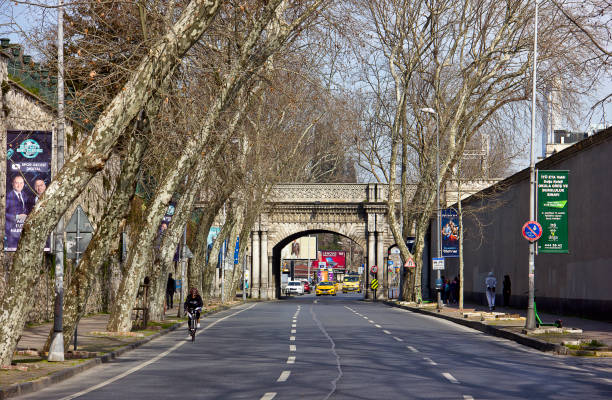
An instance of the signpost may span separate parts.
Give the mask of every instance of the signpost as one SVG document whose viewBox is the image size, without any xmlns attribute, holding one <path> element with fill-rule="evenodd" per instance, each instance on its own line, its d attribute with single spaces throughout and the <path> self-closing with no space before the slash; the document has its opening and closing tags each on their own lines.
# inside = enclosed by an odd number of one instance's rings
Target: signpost
<svg viewBox="0 0 612 400">
<path fill-rule="evenodd" d="M 432 258 L 433 264 L 433 270 L 445 270 L 444 259 L 443 257 L 438 257 L 440 258 Z"/>
<path fill-rule="evenodd" d="M 569 253 L 568 242 L 568 200 L 569 178 L 569 171 L 565 170 L 559 170 L 557 171 L 538 171 L 537 178 L 537 200 L 538 206 L 537 219 L 541 224 L 541 238 L 538 242 L 537 249 L 539 253 Z"/>
<path fill-rule="evenodd" d="M 524 238 L 531 242 L 537 241 L 542 235 L 542 226 L 536 221 L 527 221 L 523 226 L 521 230 L 522 234 Z"/>
<path fill-rule="evenodd" d="M 379 285 L 378 279 L 374 278 L 371 283 L 371 288 L 373 291 L 373 298 L 375 302 L 377 298 L 376 293 L 377 289 Z"/>
</svg>

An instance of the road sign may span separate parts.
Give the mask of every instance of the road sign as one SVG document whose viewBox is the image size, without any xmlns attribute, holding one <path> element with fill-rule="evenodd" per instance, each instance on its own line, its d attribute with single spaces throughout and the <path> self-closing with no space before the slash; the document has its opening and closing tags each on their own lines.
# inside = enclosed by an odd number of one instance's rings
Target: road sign
<svg viewBox="0 0 612 400">
<path fill-rule="evenodd" d="M 412 268 L 416 267 L 416 264 L 415 264 L 413 259 L 411 257 L 407 259 L 403 267 Z"/>
<path fill-rule="evenodd" d="M 432 258 L 433 264 L 433 270 L 443 270 L 445 269 L 444 262 L 444 258 L 440 257 L 442 258 Z"/>
<path fill-rule="evenodd" d="M 319 269 L 325 269 L 326 267 L 326 262 L 320 261 L 319 260 L 318 265 Z"/>
<path fill-rule="evenodd" d="M 69 259 L 76 259 L 78 262 L 85 251 L 93 235 L 94 230 L 87 216 L 79 204 L 71 217 L 66 227 L 66 257 Z"/>
<path fill-rule="evenodd" d="M 521 231 L 524 238 L 531 242 L 537 241 L 541 237 L 542 233 L 542 226 L 536 221 L 527 221 L 523 226 Z"/>
<path fill-rule="evenodd" d="M 377 279 L 373 279 L 371 282 L 371 288 L 372 290 L 376 290 L 378 288 L 379 284 L 378 280 Z"/>
<path fill-rule="evenodd" d="M 371 273 L 376 274 L 378 269 L 376 265 L 372 265 L 374 266 L 371 266 L 370 271 L 371 269 Z"/>
</svg>

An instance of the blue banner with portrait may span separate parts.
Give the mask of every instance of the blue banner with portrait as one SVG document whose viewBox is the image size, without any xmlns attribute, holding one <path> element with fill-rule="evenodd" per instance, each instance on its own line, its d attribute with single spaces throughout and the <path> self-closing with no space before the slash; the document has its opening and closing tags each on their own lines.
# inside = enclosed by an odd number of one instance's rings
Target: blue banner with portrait
<svg viewBox="0 0 612 400">
<path fill-rule="evenodd" d="M 24 223 L 27 216 L 32 210 L 50 183 L 51 177 L 52 143 L 52 133 L 48 131 L 18 131 L 8 130 L 7 135 L 7 158 L 6 181 L 5 212 L 5 228 L 4 247 L 5 251 L 16 251 Z M 45 250 L 49 250 L 48 241 Z"/>
<path fill-rule="evenodd" d="M 441 217 L 442 253 L 443 257 L 459 257 L 459 228 L 458 215 L 455 209 L 450 208 L 442 210 Z"/>
</svg>

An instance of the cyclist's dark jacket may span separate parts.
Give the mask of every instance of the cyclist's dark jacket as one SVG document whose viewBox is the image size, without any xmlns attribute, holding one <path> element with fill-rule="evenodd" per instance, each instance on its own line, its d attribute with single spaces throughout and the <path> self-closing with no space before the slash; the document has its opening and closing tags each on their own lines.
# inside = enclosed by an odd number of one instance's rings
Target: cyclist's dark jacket
<svg viewBox="0 0 612 400">
<path fill-rule="evenodd" d="M 184 304 L 185 309 L 194 309 L 198 307 L 203 307 L 203 301 L 200 295 L 196 295 L 195 298 L 190 295 L 189 294 Z"/>
</svg>

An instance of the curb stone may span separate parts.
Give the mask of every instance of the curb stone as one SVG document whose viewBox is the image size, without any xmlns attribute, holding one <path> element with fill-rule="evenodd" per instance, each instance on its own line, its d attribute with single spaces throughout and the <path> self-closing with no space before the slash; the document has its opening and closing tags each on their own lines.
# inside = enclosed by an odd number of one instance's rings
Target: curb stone
<svg viewBox="0 0 612 400">
<path fill-rule="evenodd" d="M 109 362 L 126 352 L 137 348 L 153 340 L 170 332 L 174 331 L 187 322 L 181 322 L 175 324 L 170 327 L 153 334 L 139 341 L 127 344 L 119 349 L 86 361 L 74 366 L 59 370 L 48 375 L 29 382 L 16 383 L 8 386 L 0 387 L 0 400 L 6 399 L 35 392 L 48 387 L 53 384 L 59 383 L 100 364 Z M 210 315 L 227 310 L 236 306 L 230 306 L 224 305 L 202 315 L 203 316 Z"/>
<path fill-rule="evenodd" d="M 465 326 L 493 336 L 499 337 L 514 341 L 518 343 L 538 350 L 544 352 L 551 352 L 555 354 L 564 355 L 568 354 L 567 348 L 560 344 L 555 344 L 551 343 L 521 334 L 504 330 L 490 325 L 483 324 L 478 321 L 472 321 L 458 318 L 451 316 L 413 307 L 406 306 L 387 301 L 382 301 L 386 305 L 407 310 L 414 312 L 447 320 L 457 324 Z"/>
</svg>

